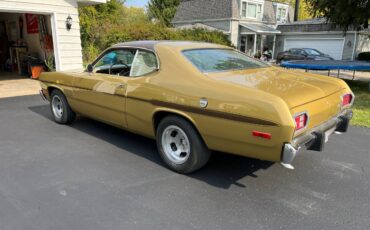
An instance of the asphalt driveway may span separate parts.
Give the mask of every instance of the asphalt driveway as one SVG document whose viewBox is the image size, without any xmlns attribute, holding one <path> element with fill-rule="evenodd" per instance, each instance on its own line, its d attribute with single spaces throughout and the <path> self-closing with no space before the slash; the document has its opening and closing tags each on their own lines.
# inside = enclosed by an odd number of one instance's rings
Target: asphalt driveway
<svg viewBox="0 0 370 230">
<path fill-rule="evenodd" d="M 296 170 L 289 171 L 276 164 L 218 153 L 213 156 L 209 165 L 202 170 L 189 176 L 176 174 L 164 168 L 157 154 L 154 141 L 81 117 L 71 126 L 56 125 L 51 119 L 48 105 L 37 96 L 0 99 L 0 230 L 47 230 L 162 229 L 302 229 L 370 229 L 370 129 L 352 127 L 347 135 L 337 135 L 332 137 L 323 153 L 305 152 L 295 161 Z"/>
</svg>

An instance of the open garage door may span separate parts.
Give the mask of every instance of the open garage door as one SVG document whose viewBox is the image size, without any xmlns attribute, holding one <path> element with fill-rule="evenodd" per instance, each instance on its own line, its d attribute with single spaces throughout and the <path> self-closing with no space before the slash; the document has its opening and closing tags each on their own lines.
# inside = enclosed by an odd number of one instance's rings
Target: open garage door
<svg viewBox="0 0 370 230">
<path fill-rule="evenodd" d="M 313 39 L 309 38 L 286 38 L 284 44 L 284 50 L 287 50 L 293 48 L 313 48 L 331 56 L 332 57 L 337 60 L 342 60 L 343 51 L 344 45 L 344 38 Z"/>
<path fill-rule="evenodd" d="M 0 5 L 0 98 L 14 96 L 26 95 L 38 93 L 39 84 L 35 81 L 28 80 L 31 78 L 37 78 L 42 72 L 56 69 L 53 41 L 51 19 L 51 15 L 21 12 L 3 12 Z"/>
</svg>

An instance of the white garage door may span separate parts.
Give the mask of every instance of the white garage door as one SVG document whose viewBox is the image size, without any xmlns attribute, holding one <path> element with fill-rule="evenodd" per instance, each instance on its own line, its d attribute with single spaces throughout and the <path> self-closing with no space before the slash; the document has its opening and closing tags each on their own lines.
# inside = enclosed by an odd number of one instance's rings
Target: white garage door
<svg viewBox="0 0 370 230">
<path fill-rule="evenodd" d="M 331 56 L 332 57 L 337 60 L 342 60 L 343 49 L 344 45 L 344 40 L 343 38 L 335 39 L 303 39 L 293 38 L 289 38 L 285 40 L 284 50 L 287 50 L 293 48 L 313 48 Z"/>
</svg>

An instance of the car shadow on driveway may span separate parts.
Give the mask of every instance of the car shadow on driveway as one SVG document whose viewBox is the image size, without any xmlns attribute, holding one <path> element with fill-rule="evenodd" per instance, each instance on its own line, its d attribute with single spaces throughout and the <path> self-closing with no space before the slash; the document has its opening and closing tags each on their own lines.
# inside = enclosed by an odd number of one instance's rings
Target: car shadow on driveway
<svg viewBox="0 0 370 230">
<path fill-rule="evenodd" d="M 257 171 L 268 169 L 274 163 L 224 153 L 218 152 L 214 152 L 208 164 L 202 169 L 187 176 L 204 182 L 210 185 L 221 188 L 226 189 L 233 185 L 241 187 L 245 187 L 247 186 L 237 181 L 245 177 L 257 178 L 258 176 Z M 72 128 L 104 141 L 130 153 L 139 156 L 164 167 L 165 167 L 160 158 L 157 152 L 156 144 L 154 140 L 119 129 L 85 117 L 80 117 L 72 124 L 68 126 Z M 48 105 L 28 107 L 31 111 L 52 121 L 53 119 Z"/>
</svg>

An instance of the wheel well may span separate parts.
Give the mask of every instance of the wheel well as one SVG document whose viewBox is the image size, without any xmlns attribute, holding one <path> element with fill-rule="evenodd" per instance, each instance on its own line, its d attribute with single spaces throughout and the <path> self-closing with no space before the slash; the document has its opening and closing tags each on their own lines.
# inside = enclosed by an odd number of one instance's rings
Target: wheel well
<svg viewBox="0 0 370 230">
<path fill-rule="evenodd" d="M 162 111 L 155 113 L 153 119 L 153 124 L 155 133 L 157 132 L 157 128 L 162 119 L 166 117 L 167 116 L 171 115 L 175 115 L 178 116 L 178 114 L 173 113 L 165 111 Z"/>
<path fill-rule="evenodd" d="M 205 144 L 207 147 L 206 141 L 205 143 L 204 139 L 198 129 L 192 121 L 188 118 L 187 117 L 177 113 L 165 111 L 160 111 L 156 113 L 155 112 L 153 119 L 154 132 L 156 136 L 157 128 L 158 126 L 161 121 L 161 120 L 170 115 L 180 117 L 184 119 L 190 123 L 192 125 L 196 132 L 198 132 L 198 133 L 202 140 Z"/>
<path fill-rule="evenodd" d="M 156 113 L 155 112 L 153 119 L 153 123 L 155 134 L 157 130 L 157 128 L 162 119 L 164 119 L 166 117 L 171 115 L 183 118 L 184 119 L 190 123 L 198 132 L 199 133 L 198 129 L 197 128 L 192 121 L 185 116 L 182 115 L 177 113 L 165 111 L 160 111 Z"/>
<path fill-rule="evenodd" d="M 59 88 L 53 87 L 48 87 L 48 92 L 51 97 L 52 92 L 57 89 Z"/>
</svg>

